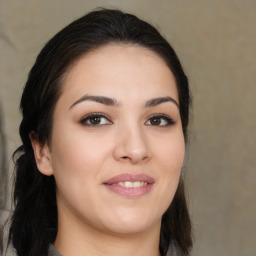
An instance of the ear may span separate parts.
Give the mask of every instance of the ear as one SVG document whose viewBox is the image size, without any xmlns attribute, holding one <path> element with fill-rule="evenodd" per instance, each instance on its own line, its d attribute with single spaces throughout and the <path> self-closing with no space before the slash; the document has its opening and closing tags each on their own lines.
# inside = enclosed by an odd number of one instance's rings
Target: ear
<svg viewBox="0 0 256 256">
<path fill-rule="evenodd" d="M 49 176 L 53 175 L 52 165 L 51 160 L 51 155 L 49 147 L 46 142 L 43 146 L 41 143 L 40 143 L 35 133 L 31 132 L 29 136 L 30 138 L 34 153 L 34 155 L 38 170 L 43 174 Z"/>
</svg>

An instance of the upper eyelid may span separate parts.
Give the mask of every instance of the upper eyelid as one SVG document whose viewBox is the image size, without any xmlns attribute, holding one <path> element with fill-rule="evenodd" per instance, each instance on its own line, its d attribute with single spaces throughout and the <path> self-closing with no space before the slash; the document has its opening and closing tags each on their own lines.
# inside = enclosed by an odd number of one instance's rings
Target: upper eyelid
<svg viewBox="0 0 256 256">
<path fill-rule="evenodd" d="M 155 113 L 157 114 L 153 114 L 148 117 L 148 119 L 152 118 L 153 117 L 164 117 L 170 119 L 174 121 L 174 119 L 169 115 L 162 113 Z"/>
<path fill-rule="evenodd" d="M 85 122 L 85 120 L 91 117 L 96 116 L 106 118 L 109 122 L 113 123 L 114 122 L 110 120 L 112 119 L 107 115 L 103 113 L 99 112 L 92 112 L 94 113 L 90 113 L 82 117 L 79 122 L 81 123 Z"/>
<path fill-rule="evenodd" d="M 92 112 L 94 113 L 90 113 L 83 116 L 82 119 L 83 119 L 93 116 L 97 116 L 104 117 L 108 119 L 111 119 L 110 116 L 104 113 L 100 112 Z"/>
</svg>

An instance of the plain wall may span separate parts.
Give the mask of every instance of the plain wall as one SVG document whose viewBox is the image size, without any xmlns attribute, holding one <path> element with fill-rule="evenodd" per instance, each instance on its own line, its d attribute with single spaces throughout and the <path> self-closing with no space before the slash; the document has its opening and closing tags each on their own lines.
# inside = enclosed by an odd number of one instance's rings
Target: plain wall
<svg viewBox="0 0 256 256">
<path fill-rule="evenodd" d="M 0 97 L 2 117 L 1 124 L 5 136 L 7 157 L 6 161 L 10 179 L 12 175 L 11 153 L 20 145 L 18 128 L 21 118 L 18 110 L 21 93 L 29 71 L 39 51 L 50 37 L 67 24 L 98 6 L 119 8 L 125 11 L 133 13 L 157 26 L 174 47 L 182 62 L 190 80 L 194 103 L 188 151 L 188 160 L 186 170 L 190 209 L 193 221 L 195 242 L 193 256 L 214 256 L 218 255 L 247 256 L 255 256 L 256 226 L 256 206 L 255 199 L 256 177 L 255 173 L 256 159 L 255 153 L 256 131 L 255 103 L 256 91 L 256 1 L 221 0 L 196 0 L 192 1 L 178 0 L 125 0 L 100 1 L 92 0 L 54 0 L 23 1 L 19 0 L 0 0 Z M 8 196 L 9 208 L 11 199 L 9 191 Z"/>
</svg>

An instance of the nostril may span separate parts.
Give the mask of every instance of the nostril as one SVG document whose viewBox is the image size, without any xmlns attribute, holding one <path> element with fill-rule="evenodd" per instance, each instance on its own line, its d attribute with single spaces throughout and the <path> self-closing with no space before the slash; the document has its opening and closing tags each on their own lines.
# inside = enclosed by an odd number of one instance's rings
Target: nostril
<svg viewBox="0 0 256 256">
<path fill-rule="evenodd" d="M 141 161 L 145 162 L 146 161 L 150 158 L 150 151 L 146 142 L 142 137 L 139 137 L 135 134 L 137 136 L 133 136 L 132 139 L 125 137 L 116 144 L 114 148 L 113 154 L 114 158 L 118 161 L 128 162 L 129 161 L 134 164 Z"/>
</svg>

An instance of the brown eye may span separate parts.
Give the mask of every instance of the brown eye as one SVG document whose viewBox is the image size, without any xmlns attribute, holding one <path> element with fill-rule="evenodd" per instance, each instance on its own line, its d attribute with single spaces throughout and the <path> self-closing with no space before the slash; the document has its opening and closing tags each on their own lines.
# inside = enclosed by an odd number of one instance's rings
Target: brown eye
<svg viewBox="0 0 256 256">
<path fill-rule="evenodd" d="M 146 125 L 154 126 L 165 127 L 172 125 L 175 123 L 171 118 L 165 115 L 157 115 L 150 117 L 146 123 Z"/>
<path fill-rule="evenodd" d="M 88 121 L 90 124 L 95 125 L 96 125 L 100 124 L 102 118 L 97 116 L 93 117 L 90 117 Z"/>
<path fill-rule="evenodd" d="M 151 125 L 160 125 L 161 123 L 161 118 L 157 117 L 152 117 L 154 118 L 150 118 L 150 120 L 149 120 Z"/>
<path fill-rule="evenodd" d="M 105 116 L 103 114 L 93 113 L 94 114 L 90 114 L 83 118 L 80 122 L 82 124 L 86 126 L 100 126 L 112 124 L 112 122 Z"/>
</svg>

